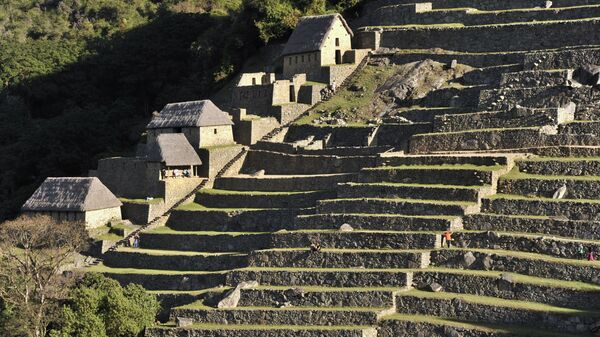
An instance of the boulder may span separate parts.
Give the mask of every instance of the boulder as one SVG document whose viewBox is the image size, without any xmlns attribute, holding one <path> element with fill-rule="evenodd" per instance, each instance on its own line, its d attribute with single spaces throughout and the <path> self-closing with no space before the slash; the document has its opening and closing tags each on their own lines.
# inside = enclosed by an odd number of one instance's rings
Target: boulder
<svg viewBox="0 0 600 337">
<path fill-rule="evenodd" d="M 464 254 L 462 258 L 462 263 L 463 267 L 468 268 L 473 265 L 476 261 L 476 258 L 472 252 L 468 252 Z"/>
<path fill-rule="evenodd" d="M 573 72 L 573 79 L 579 83 L 584 85 L 588 85 L 593 86 L 600 85 L 600 66 L 587 64 L 580 67 Z"/>
<path fill-rule="evenodd" d="M 247 282 L 242 282 L 238 284 L 235 288 L 229 291 L 221 301 L 217 305 L 218 308 L 225 308 L 225 309 L 237 307 L 241 296 L 241 290 L 250 288 L 258 286 L 258 281 L 245 281 Z"/>
<path fill-rule="evenodd" d="M 443 290 L 443 286 L 435 282 L 431 282 L 433 283 L 428 284 L 427 289 L 432 292 L 442 292 Z"/>
<path fill-rule="evenodd" d="M 487 270 L 491 270 L 493 267 L 493 261 L 490 255 L 486 255 L 482 260 L 482 264 L 484 269 Z"/>
<path fill-rule="evenodd" d="M 352 232 L 354 230 L 352 226 L 346 223 L 345 223 L 341 225 L 340 230 L 342 232 Z"/>
<path fill-rule="evenodd" d="M 194 320 L 191 318 L 181 317 L 177 317 L 176 320 L 176 324 L 179 328 L 192 326 L 194 324 Z"/>
</svg>

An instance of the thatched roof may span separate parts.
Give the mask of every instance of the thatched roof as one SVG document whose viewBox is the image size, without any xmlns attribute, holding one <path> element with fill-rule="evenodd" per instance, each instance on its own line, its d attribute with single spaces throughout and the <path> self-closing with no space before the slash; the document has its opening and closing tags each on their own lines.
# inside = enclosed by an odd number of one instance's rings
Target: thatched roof
<svg viewBox="0 0 600 337">
<path fill-rule="evenodd" d="M 336 20 L 340 20 L 350 35 L 353 36 L 353 33 L 344 18 L 339 14 L 330 14 L 328 15 L 310 16 L 302 17 L 286 44 L 285 48 L 282 55 L 287 55 L 312 52 L 321 50 L 325 42 L 327 37 L 333 28 Z"/>
<path fill-rule="evenodd" d="M 183 133 L 168 133 L 166 134 L 160 134 L 154 142 L 148 146 L 147 161 L 164 163 L 168 166 L 182 166 L 201 165 L 202 163 L 198 155 Z"/>
<path fill-rule="evenodd" d="M 167 104 L 160 113 L 159 115 L 153 117 L 147 127 L 148 129 L 167 128 L 192 127 L 218 126 L 223 125 L 232 125 L 233 123 L 228 114 L 219 109 L 211 100 L 202 100 L 200 101 L 193 101 Z"/>
<path fill-rule="evenodd" d="M 59 177 L 57 178 L 47 178 L 27 201 L 22 208 L 23 211 L 75 211 L 79 212 L 105 209 L 116 207 L 120 207 L 122 204 L 108 188 L 96 177 Z"/>
</svg>

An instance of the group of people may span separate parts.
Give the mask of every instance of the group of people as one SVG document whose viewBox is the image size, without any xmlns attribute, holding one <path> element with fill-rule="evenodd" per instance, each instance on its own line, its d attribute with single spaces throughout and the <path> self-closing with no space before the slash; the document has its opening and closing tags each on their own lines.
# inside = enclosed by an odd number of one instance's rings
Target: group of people
<svg viewBox="0 0 600 337">
<path fill-rule="evenodd" d="M 180 169 L 175 169 L 171 171 L 166 169 L 162 169 L 162 174 L 163 178 L 176 177 L 191 177 L 191 173 L 189 169 L 179 170 Z"/>
</svg>

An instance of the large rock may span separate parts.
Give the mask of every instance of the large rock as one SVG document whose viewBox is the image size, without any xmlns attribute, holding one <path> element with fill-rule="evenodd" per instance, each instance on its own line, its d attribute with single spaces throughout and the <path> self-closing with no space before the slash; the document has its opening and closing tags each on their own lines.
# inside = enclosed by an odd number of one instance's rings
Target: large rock
<svg viewBox="0 0 600 337">
<path fill-rule="evenodd" d="M 468 268 L 471 266 L 476 262 L 476 258 L 472 252 L 468 252 L 463 255 L 462 265 L 466 268 Z"/>
<path fill-rule="evenodd" d="M 229 309 L 237 307 L 241 296 L 241 290 L 250 288 L 258 286 L 258 281 L 248 281 L 246 282 L 242 282 L 238 284 L 235 288 L 229 291 L 221 301 L 217 305 L 218 308 Z"/>
<path fill-rule="evenodd" d="M 587 64 L 577 69 L 573 73 L 573 79 L 581 84 L 586 85 L 592 85 L 590 86 L 600 85 L 600 66 Z"/>
</svg>

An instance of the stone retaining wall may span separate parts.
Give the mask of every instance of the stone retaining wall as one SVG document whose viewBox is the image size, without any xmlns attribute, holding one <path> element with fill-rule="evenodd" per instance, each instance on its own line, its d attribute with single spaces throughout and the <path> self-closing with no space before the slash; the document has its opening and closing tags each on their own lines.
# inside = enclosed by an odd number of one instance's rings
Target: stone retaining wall
<svg viewBox="0 0 600 337">
<path fill-rule="evenodd" d="M 572 161 L 560 160 L 550 160 L 538 161 L 534 160 L 530 161 L 524 160 L 517 161 L 517 163 L 521 172 L 524 172 L 532 174 L 549 175 L 562 175 L 585 176 L 600 176 L 600 160 L 576 160 Z"/>
<path fill-rule="evenodd" d="M 482 199 L 482 212 L 510 215 L 558 216 L 564 216 L 573 220 L 600 220 L 600 203 L 592 203 L 584 201 L 560 201 L 549 199 L 545 199 L 541 200 L 537 199 L 509 199 L 499 198 L 497 199 Z"/>
<path fill-rule="evenodd" d="M 115 251 L 106 253 L 103 257 L 104 264 L 112 268 L 158 269 L 159 270 L 172 270 L 191 271 L 200 270 L 209 271 L 233 269 L 248 266 L 247 256 L 243 255 L 223 255 L 219 256 L 211 255 L 154 255 L 130 252 Z"/>
<path fill-rule="evenodd" d="M 335 199 L 337 200 L 321 201 L 317 202 L 317 213 L 324 214 L 334 213 L 341 214 L 351 213 L 372 214 L 393 214 L 416 215 L 453 215 L 457 216 L 472 213 L 478 210 L 477 204 L 470 206 L 446 204 L 426 203 L 416 200 L 413 202 L 403 200 L 385 199 Z"/>
<path fill-rule="evenodd" d="M 521 195 L 549 198 L 552 198 L 555 192 L 564 185 L 567 189 L 564 199 L 600 199 L 600 180 L 574 180 L 556 179 L 552 180 L 542 179 L 500 179 L 498 186 L 498 193 Z"/>
<path fill-rule="evenodd" d="M 332 135 L 329 141 L 329 146 L 334 147 L 347 146 L 365 146 L 368 137 L 373 131 L 375 126 L 353 127 L 329 126 L 318 126 L 307 124 L 305 125 L 291 125 L 286 135 L 285 140 L 287 142 L 294 142 L 307 139 L 312 136 L 316 139 L 323 139 L 328 135 Z"/>
<path fill-rule="evenodd" d="M 532 52 L 527 54 L 524 58 L 524 65 L 525 69 L 565 69 L 576 68 L 586 64 L 600 64 L 600 48 L 588 48 L 584 49 L 565 50 L 546 52 Z"/>
<path fill-rule="evenodd" d="M 388 168 L 378 168 L 361 170 L 358 181 L 366 183 L 384 182 L 401 183 L 438 184 L 473 186 L 491 185 L 497 176 L 497 172 L 491 171 L 481 171 L 470 169 L 418 168 L 408 168 L 396 169 L 390 167 Z"/>
<path fill-rule="evenodd" d="M 142 286 L 147 290 L 162 290 L 187 291 L 200 290 L 217 287 L 225 283 L 225 274 L 219 273 L 197 274 L 189 273 L 191 274 L 126 274 L 108 273 L 104 273 L 104 275 L 118 281 L 123 285 L 134 283 Z"/>
<path fill-rule="evenodd" d="M 358 174 L 354 173 L 344 174 L 308 176 L 304 177 L 300 176 L 278 177 L 221 177 L 215 181 L 214 187 L 219 189 L 243 191 L 301 191 L 330 190 L 335 189 L 338 183 L 355 180 Z"/>
<path fill-rule="evenodd" d="M 436 200 L 463 201 L 471 201 L 475 202 L 478 200 L 479 190 L 471 188 L 455 188 L 408 186 L 386 185 L 381 184 L 365 185 L 351 184 L 343 184 L 338 187 L 338 198 L 408 198 L 413 199 Z"/>
<path fill-rule="evenodd" d="M 318 214 L 314 215 L 299 216 L 295 220 L 295 228 L 300 229 L 339 229 L 341 225 L 346 223 L 351 225 L 355 229 L 378 230 L 415 231 L 444 231 L 449 228 L 460 229 L 461 225 L 460 218 L 450 219 L 403 216 L 367 215 L 339 214 Z"/>
<path fill-rule="evenodd" d="M 408 319 L 406 320 L 385 320 L 381 322 L 378 332 L 378 337 L 397 337 L 401 333 L 408 331 L 415 332 L 408 336 L 421 337 L 447 337 L 451 336 L 472 337 L 523 337 L 523 334 L 517 334 L 501 331 L 494 331 L 483 328 L 460 326 L 453 326 L 441 323 L 420 322 Z"/>
<path fill-rule="evenodd" d="M 179 210 L 172 212 L 167 225 L 174 230 L 185 231 L 262 231 L 278 230 L 285 227 L 287 224 L 292 225 L 295 217 L 300 213 L 298 210 L 261 210 L 237 212 L 208 211 L 204 211 L 200 213 L 195 211 L 183 211 Z"/>
<path fill-rule="evenodd" d="M 199 193 L 196 196 L 195 202 L 210 208 L 302 208 L 314 207 L 318 199 L 325 199 L 334 198 L 336 194 L 334 191 L 329 192 L 324 191 L 320 192 L 308 192 L 289 194 L 259 194 L 261 193 L 251 194 L 247 193 L 237 194 Z"/>
<path fill-rule="evenodd" d="M 378 307 L 380 308 L 393 306 L 393 293 L 390 291 L 354 291 L 350 289 L 347 291 L 323 291 L 316 292 L 310 291 L 306 291 L 296 288 L 291 288 L 284 290 L 258 289 L 247 289 L 241 290 L 239 306 L 255 306 L 278 307 L 287 302 L 294 307 Z"/>
</svg>

